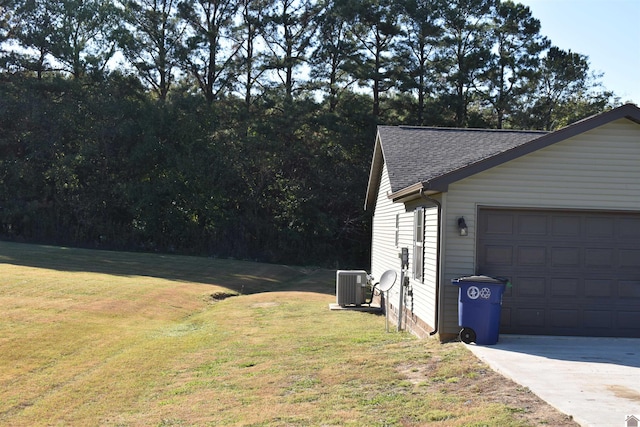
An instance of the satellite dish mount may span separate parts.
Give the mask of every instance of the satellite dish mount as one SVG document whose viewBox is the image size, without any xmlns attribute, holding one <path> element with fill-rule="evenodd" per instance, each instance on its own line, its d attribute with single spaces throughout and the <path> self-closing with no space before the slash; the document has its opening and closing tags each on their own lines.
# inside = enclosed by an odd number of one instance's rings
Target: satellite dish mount
<svg viewBox="0 0 640 427">
<path fill-rule="evenodd" d="M 382 275 L 379 283 L 378 284 L 378 288 L 383 294 L 385 302 L 385 316 L 386 332 L 389 332 L 388 321 L 388 294 L 389 290 L 393 287 L 396 281 L 397 277 L 397 273 L 393 270 L 386 270 Z"/>
</svg>

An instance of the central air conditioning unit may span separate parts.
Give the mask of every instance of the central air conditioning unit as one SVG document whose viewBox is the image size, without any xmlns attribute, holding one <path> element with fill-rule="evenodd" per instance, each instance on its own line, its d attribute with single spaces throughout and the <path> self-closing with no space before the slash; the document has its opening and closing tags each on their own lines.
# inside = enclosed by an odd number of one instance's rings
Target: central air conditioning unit
<svg viewBox="0 0 640 427">
<path fill-rule="evenodd" d="M 362 305 L 365 301 L 366 295 L 366 288 L 368 285 L 368 276 L 366 271 L 360 270 L 338 270 L 336 274 L 336 296 L 337 304 L 341 306 L 353 305 L 358 306 Z"/>
</svg>

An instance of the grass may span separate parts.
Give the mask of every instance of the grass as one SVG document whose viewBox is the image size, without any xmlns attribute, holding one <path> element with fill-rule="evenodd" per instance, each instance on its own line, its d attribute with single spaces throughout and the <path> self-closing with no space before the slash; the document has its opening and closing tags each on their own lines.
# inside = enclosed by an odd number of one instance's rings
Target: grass
<svg viewBox="0 0 640 427">
<path fill-rule="evenodd" d="M 15 426 L 54 425 L 151 426 L 399 426 L 535 425 L 547 421 L 531 418 L 527 403 L 517 404 L 495 396 L 496 383 L 508 384 L 473 357 L 461 343 L 440 344 L 434 340 L 419 340 L 406 333 L 385 333 L 384 316 L 358 312 L 330 312 L 327 305 L 334 300 L 334 272 L 227 260 L 83 250 L 0 242 L 0 310 L 0 425 Z M 507 389 L 517 399 L 535 399 L 512 384 Z"/>
</svg>

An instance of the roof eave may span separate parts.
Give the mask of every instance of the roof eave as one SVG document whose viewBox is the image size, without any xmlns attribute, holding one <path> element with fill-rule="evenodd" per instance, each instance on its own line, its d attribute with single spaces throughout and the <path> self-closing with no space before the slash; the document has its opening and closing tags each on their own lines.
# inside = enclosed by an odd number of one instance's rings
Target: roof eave
<svg viewBox="0 0 640 427">
<path fill-rule="evenodd" d="M 430 188 L 437 188 L 444 192 L 448 191 L 448 186 L 462 179 L 512 160 L 591 130 L 619 119 L 627 119 L 640 124 L 640 109 L 634 104 L 627 104 L 610 111 L 589 117 L 558 130 L 544 135 L 529 142 L 480 161 L 432 179 L 430 183 Z"/>
<path fill-rule="evenodd" d="M 393 203 L 404 203 L 421 197 L 421 193 L 429 196 L 443 192 L 443 191 L 430 188 L 429 182 L 419 182 L 396 192 L 389 194 L 388 197 Z"/>
<path fill-rule="evenodd" d="M 380 136 L 379 131 L 377 131 L 374 149 L 367 188 L 364 206 L 365 211 L 368 211 L 374 208 L 377 197 L 377 191 L 380 181 L 384 159 L 384 155 L 382 150 L 382 146 L 380 142 Z"/>
</svg>

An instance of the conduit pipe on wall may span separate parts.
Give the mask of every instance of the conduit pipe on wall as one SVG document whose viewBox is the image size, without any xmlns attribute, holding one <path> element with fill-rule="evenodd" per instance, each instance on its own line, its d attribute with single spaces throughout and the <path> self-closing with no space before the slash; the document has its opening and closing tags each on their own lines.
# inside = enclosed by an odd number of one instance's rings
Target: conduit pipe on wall
<svg viewBox="0 0 640 427">
<path fill-rule="evenodd" d="M 397 329 L 399 333 L 402 329 L 402 317 L 404 301 L 403 302 L 404 292 L 405 270 L 404 264 L 401 270 L 401 276 L 399 292 L 398 314 Z"/>
<path fill-rule="evenodd" d="M 440 271 L 441 249 L 441 226 L 442 220 L 441 216 L 442 212 L 442 208 L 441 203 L 437 200 L 432 198 L 424 193 L 425 189 L 424 187 L 420 189 L 420 196 L 427 201 L 436 205 L 437 209 L 437 220 L 436 249 L 436 260 L 435 283 L 435 321 L 434 330 L 429 333 L 432 336 L 438 333 L 439 329 L 440 292 Z M 427 228 L 423 227 L 423 234 Z"/>
</svg>

